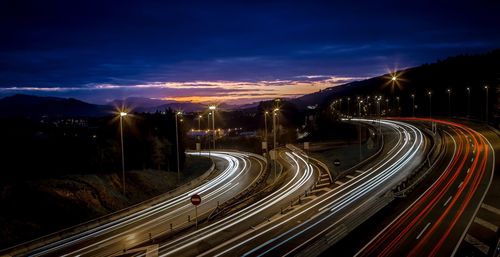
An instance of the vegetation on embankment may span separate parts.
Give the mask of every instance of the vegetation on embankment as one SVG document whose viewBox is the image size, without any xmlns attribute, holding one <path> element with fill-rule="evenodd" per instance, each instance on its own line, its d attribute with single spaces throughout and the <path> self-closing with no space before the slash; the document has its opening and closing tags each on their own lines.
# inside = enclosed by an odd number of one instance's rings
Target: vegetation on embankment
<svg viewBox="0 0 500 257">
<path fill-rule="evenodd" d="M 66 175 L 58 177 L 29 180 L 3 186 L 0 192 L 0 243 L 0 249 L 30 240 L 120 210 L 171 190 L 206 172 L 212 164 L 211 160 L 205 157 L 187 156 L 185 166 L 180 183 L 177 182 L 177 173 L 155 170 L 146 170 L 126 172 L 126 195 L 122 194 L 121 173 L 102 174 Z"/>
</svg>

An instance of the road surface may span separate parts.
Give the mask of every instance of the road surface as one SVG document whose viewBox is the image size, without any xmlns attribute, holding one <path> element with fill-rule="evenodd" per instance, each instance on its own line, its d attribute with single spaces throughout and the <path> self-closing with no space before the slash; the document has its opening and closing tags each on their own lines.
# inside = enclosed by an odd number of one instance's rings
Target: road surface
<svg viewBox="0 0 500 257">
<path fill-rule="evenodd" d="M 414 121 L 424 121 L 437 123 L 441 129 L 447 133 L 450 140 L 447 148 L 444 169 L 440 176 L 425 192 L 360 251 L 357 256 L 448 256 L 453 255 L 471 223 L 488 189 L 493 173 L 495 159 L 491 144 L 482 135 L 466 126 L 461 124 L 433 119 L 407 119 Z"/>
</svg>

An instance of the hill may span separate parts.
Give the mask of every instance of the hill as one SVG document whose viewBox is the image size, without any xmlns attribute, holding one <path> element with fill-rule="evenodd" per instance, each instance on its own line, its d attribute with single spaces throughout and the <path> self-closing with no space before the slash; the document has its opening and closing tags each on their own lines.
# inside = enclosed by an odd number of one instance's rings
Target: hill
<svg viewBox="0 0 500 257">
<path fill-rule="evenodd" d="M 0 99 L 0 117 L 13 117 L 17 116 L 30 117 L 39 117 L 43 116 L 56 117 L 87 117 L 109 115 L 115 110 L 110 106 L 98 105 L 91 104 L 72 98 L 45 97 L 20 94 L 14 95 Z"/>
</svg>

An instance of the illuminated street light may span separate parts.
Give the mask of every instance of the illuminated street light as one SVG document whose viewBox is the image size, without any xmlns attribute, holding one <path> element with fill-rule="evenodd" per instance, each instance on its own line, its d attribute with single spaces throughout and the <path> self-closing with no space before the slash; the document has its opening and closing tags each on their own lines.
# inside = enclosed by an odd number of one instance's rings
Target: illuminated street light
<svg viewBox="0 0 500 257">
<path fill-rule="evenodd" d="M 180 170 L 179 147 L 179 142 L 178 133 L 179 135 L 178 126 L 178 122 L 177 122 L 179 114 L 180 115 L 182 115 L 182 111 L 181 113 L 180 111 L 175 114 L 175 121 L 176 137 L 176 141 L 177 159 L 177 170 L 178 180 L 180 183 Z"/>
<path fill-rule="evenodd" d="M 279 108 L 275 108 L 273 111 L 273 148 L 275 155 L 274 161 L 274 165 L 275 181 L 277 178 L 277 170 L 276 159 L 277 153 L 276 149 L 277 145 L 276 135 L 277 127 L 276 120 L 279 110 Z"/>
<path fill-rule="evenodd" d="M 486 123 L 488 123 L 488 117 L 489 119 L 488 114 L 488 99 L 489 101 L 488 96 L 488 86 L 486 85 L 485 84 L 484 88 L 486 91 Z"/>
<path fill-rule="evenodd" d="M 121 152 L 122 170 L 122 186 L 124 196 L 126 192 L 125 181 L 125 169 L 124 162 L 125 164 L 124 157 L 124 149 L 123 130 L 123 117 L 127 116 L 128 115 L 127 113 L 122 111 L 122 112 L 119 113 L 120 117 L 120 129 L 121 147 Z"/>
<path fill-rule="evenodd" d="M 264 115 L 265 127 L 265 137 L 264 141 L 266 142 L 267 145 L 268 138 L 268 134 L 267 121 L 267 117 L 269 113 L 268 111 L 265 111 Z"/>
<path fill-rule="evenodd" d="M 412 102 L 412 116 L 415 117 L 415 94 L 411 94 Z"/>
<path fill-rule="evenodd" d="M 429 101 L 429 117 L 432 118 L 432 92 L 430 91 L 428 91 Z"/>
<path fill-rule="evenodd" d="M 199 115 L 198 118 L 198 131 L 201 131 L 201 123 L 202 115 Z"/>
<path fill-rule="evenodd" d="M 466 88 L 467 92 L 467 97 L 468 95 L 467 102 L 467 117 L 470 117 L 470 88 L 468 87 Z"/>
<path fill-rule="evenodd" d="M 448 116 L 451 117 L 451 89 L 447 89 L 448 97 Z"/>
<path fill-rule="evenodd" d="M 350 102 L 351 98 L 349 96 L 347 99 L 347 114 L 349 117 L 350 113 Z"/>
<path fill-rule="evenodd" d="M 212 116 L 212 123 L 213 139 L 213 148 L 215 151 L 216 146 L 215 145 L 216 140 L 215 133 L 215 115 L 214 111 L 216 110 L 216 106 L 215 105 L 211 105 L 210 107 L 209 105 L 209 110 L 211 110 Z"/>
</svg>

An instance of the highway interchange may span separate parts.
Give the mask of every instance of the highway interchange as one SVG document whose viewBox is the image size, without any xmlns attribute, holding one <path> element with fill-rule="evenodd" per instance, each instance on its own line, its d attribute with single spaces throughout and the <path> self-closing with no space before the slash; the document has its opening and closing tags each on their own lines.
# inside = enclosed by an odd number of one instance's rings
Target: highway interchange
<svg viewBox="0 0 500 257">
<path fill-rule="evenodd" d="M 347 121 L 374 127 L 382 133 L 383 147 L 366 162 L 361 162 L 352 172 L 341 178 L 332 178 L 326 165 L 308 155 L 296 146 L 286 145 L 276 150 L 281 170 L 276 178 L 269 170 L 268 160 L 258 155 L 233 151 L 214 151 L 189 154 L 210 155 L 218 168 L 208 178 L 185 190 L 180 190 L 167 200 L 138 210 L 130 214 L 62 238 L 53 237 L 14 248 L 8 255 L 53 256 L 290 256 L 300 255 L 315 256 L 332 246 L 394 199 L 402 188 L 423 169 L 423 163 L 430 162 L 429 156 L 439 135 L 444 146 L 441 159 L 432 166 L 433 172 L 440 172 L 439 178 L 431 185 L 419 185 L 427 188 L 422 195 L 363 247 L 357 252 L 357 256 L 452 256 L 463 239 L 489 187 L 494 168 L 494 152 L 487 139 L 475 131 L 461 124 L 442 120 L 416 119 L 407 118 L 384 120 L 354 119 Z M 198 206 L 199 227 L 195 228 L 195 210 L 189 199 L 192 194 L 199 194 L 202 198 L 202 204 Z M 235 202 L 221 214 L 209 219 L 226 202 Z M 434 134 L 428 129 L 431 123 L 437 124 L 440 133 Z M 237 204 L 239 199 L 244 199 L 243 204 Z"/>
</svg>

